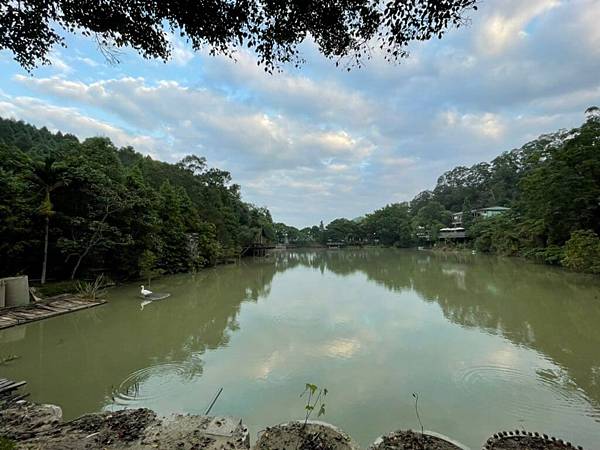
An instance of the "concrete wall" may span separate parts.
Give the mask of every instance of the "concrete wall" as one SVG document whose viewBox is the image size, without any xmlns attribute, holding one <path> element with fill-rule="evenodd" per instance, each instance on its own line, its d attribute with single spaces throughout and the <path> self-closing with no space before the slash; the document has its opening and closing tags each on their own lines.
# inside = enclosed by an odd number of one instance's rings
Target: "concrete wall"
<svg viewBox="0 0 600 450">
<path fill-rule="evenodd" d="M 4 289 L 5 305 L 6 307 L 13 306 L 29 305 L 29 291 L 28 276 L 20 276 L 18 277 L 13 277 L 0 279 L 0 283 L 4 283 Z"/>
</svg>

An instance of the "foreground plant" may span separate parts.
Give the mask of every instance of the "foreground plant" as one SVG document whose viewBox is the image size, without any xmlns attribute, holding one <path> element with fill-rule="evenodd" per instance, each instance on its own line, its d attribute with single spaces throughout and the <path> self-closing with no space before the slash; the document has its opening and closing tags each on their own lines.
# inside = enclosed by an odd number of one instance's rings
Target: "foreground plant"
<svg viewBox="0 0 600 450">
<path fill-rule="evenodd" d="M 104 278 L 104 274 L 100 274 L 93 282 L 83 282 L 79 281 L 76 286 L 77 296 L 82 299 L 87 300 L 94 301 L 101 298 L 106 294 Z"/>
<path fill-rule="evenodd" d="M 312 414 L 318 405 L 319 406 L 318 411 L 317 418 L 325 414 L 325 405 L 324 401 L 328 391 L 326 388 L 319 388 L 316 384 L 306 383 L 305 388 L 303 392 L 300 396 L 302 397 L 307 394 L 307 402 L 304 408 L 305 410 L 305 418 L 304 422 L 303 427 L 305 427 Z"/>
<path fill-rule="evenodd" d="M 419 398 L 418 393 L 413 393 L 412 395 L 415 400 L 415 413 L 421 429 L 421 439 L 423 447 L 424 449 L 424 428 L 422 422 L 420 418 L 418 407 L 418 400 Z"/>
</svg>

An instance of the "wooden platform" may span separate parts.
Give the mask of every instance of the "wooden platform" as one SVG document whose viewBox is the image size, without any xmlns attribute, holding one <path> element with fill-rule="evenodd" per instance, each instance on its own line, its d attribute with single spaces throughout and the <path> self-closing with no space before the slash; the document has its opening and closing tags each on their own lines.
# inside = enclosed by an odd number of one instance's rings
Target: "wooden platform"
<svg viewBox="0 0 600 450">
<path fill-rule="evenodd" d="M 105 300 L 88 301 L 80 299 L 71 295 L 62 295 L 52 298 L 43 300 L 24 306 L 4 308 L 0 309 L 0 330 L 7 328 L 72 312 L 104 304 Z"/>
<path fill-rule="evenodd" d="M 20 400 L 28 396 L 28 393 L 22 394 L 17 391 L 20 387 L 26 384 L 26 381 L 15 382 L 4 378 L 0 378 L 0 409 L 4 406 L 12 402 Z"/>
</svg>

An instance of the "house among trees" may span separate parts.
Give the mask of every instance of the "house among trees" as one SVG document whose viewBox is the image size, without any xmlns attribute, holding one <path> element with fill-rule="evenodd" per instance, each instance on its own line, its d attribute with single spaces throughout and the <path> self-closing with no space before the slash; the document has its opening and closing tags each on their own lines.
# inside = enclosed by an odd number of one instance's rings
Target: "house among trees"
<svg viewBox="0 0 600 450">
<path fill-rule="evenodd" d="M 479 218 L 489 218 L 497 215 L 502 214 L 510 210 L 511 209 L 507 207 L 497 206 L 475 209 L 470 211 L 472 219 Z M 452 214 L 452 227 L 459 227 L 463 226 L 463 218 L 464 212 L 458 212 Z"/>
<path fill-rule="evenodd" d="M 464 212 L 452 213 L 452 227 L 443 228 L 439 230 L 438 239 L 443 240 L 463 240 L 467 238 L 467 232 L 465 228 L 464 219 L 463 221 Z M 511 209 L 507 207 L 495 206 L 470 210 L 471 219 L 482 218 L 490 218 L 505 213 Z"/>
</svg>

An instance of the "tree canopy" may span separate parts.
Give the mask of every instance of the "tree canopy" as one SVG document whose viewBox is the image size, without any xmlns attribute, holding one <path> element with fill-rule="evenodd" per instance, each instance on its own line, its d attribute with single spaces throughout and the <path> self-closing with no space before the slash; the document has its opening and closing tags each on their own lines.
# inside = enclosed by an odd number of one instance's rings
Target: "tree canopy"
<svg viewBox="0 0 600 450">
<path fill-rule="evenodd" d="M 307 235 L 317 242 L 342 241 L 403 247 L 436 243 L 440 229 L 452 225 L 452 213 L 462 212 L 462 224 L 471 239 L 468 244 L 483 252 L 494 252 L 506 255 L 520 255 L 534 258 L 550 264 L 559 264 L 578 270 L 600 273 L 600 262 L 596 253 L 600 245 L 600 120 L 597 106 L 586 109 L 586 121 L 581 127 L 545 134 L 517 149 L 505 152 L 489 162 L 481 162 L 469 167 L 459 166 L 448 171 L 440 176 L 434 189 L 421 192 L 409 202 L 391 204 L 377 210 L 360 220 L 335 219 L 324 228 L 313 226 Z M 476 217 L 472 211 L 493 206 L 510 207 L 510 212 L 490 218 Z M 287 228 L 287 236 L 296 236 L 299 231 Z"/>
<path fill-rule="evenodd" d="M 519 148 L 505 152 L 491 161 L 452 169 L 440 176 L 434 189 L 420 192 L 411 202 L 391 204 L 356 219 L 337 218 L 330 223 L 300 229 L 281 223 L 273 223 L 269 210 L 242 202 L 239 185 L 232 182 L 231 174 L 217 168 L 210 168 L 203 157 L 191 155 L 174 164 L 157 161 L 139 154 L 131 147 L 117 148 L 106 138 L 90 138 L 81 142 L 73 136 L 54 133 L 11 120 L 0 121 L 0 274 L 41 273 L 46 246 L 49 277 L 62 278 L 90 274 L 107 266 L 113 274 L 121 277 L 150 276 L 154 273 L 185 271 L 216 262 L 221 257 L 237 253 L 256 238 L 258 233 L 270 240 L 302 246 L 338 242 L 406 247 L 436 243 L 439 229 L 451 225 L 452 213 L 463 212 L 463 221 L 474 247 L 480 251 L 526 256 L 584 271 L 599 272 L 600 220 L 600 116 L 587 111 L 587 121 L 578 128 L 543 135 Z M 466 220 L 472 210 L 491 206 L 510 207 L 510 212 L 495 217 Z"/>
<path fill-rule="evenodd" d="M 43 273 L 47 261 L 48 276 L 54 279 L 84 277 L 102 270 L 117 278 L 137 277 L 141 274 L 148 279 L 153 273 L 186 271 L 214 263 L 221 258 L 237 254 L 254 239 L 259 232 L 271 239 L 275 238 L 271 216 L 267 208 L 260 208 L 242 201 L 239 185 L 233 183 L 228 172 L 208 167 L 204 158 L 192 154 L 176 164 L 161 162 L 142 155 L 130 147 L 117 148 L 106 138 L 89 138 L 81 142 L 75 137 L 33 127 L 20 122 L 0 119 L 0 276 L 27 273 L 34 277 Z"/>
<path fill-rule="evenodd" d="M 259 62 L 269 72 L 282 63 L 301 64 L 298 45 L 311 38 L 324 56 L 339 61 L 347 58 L 356 65 L 368 57 L 372 48 L 379 47 L 384 51 L 387 59 L 394 60 L 407 56 L 406 46 L 413 41 L 441 37 L 451 27 L 458 27 L 465 23 L 467 10 L 477 9 L 476 0 L 295 0 L 287 1 L 265 0 L 204 0 L 200 2 L 185 0 L 167 0 L 143 2 L 136 0 L 108 0 L 96 1 L 74 0 L 0 0 L 0 49 L 8 49 L 20 65 L 29 70 L 41 63 L 49 63 L 48 54 L 55 45 L 65 45 L 64 34 L 79 33 L 96 40 L 101 51 L 114 58 L 113 48 L 131 47 L 147 58 L 169 59 L 172 48 L 172 39 L 169 33 L 184 37 L 196 51 L 205 47 L 213 54 L 233 55 L 235 50 L 245 47 L 255 51 Z"/>
</svg>

